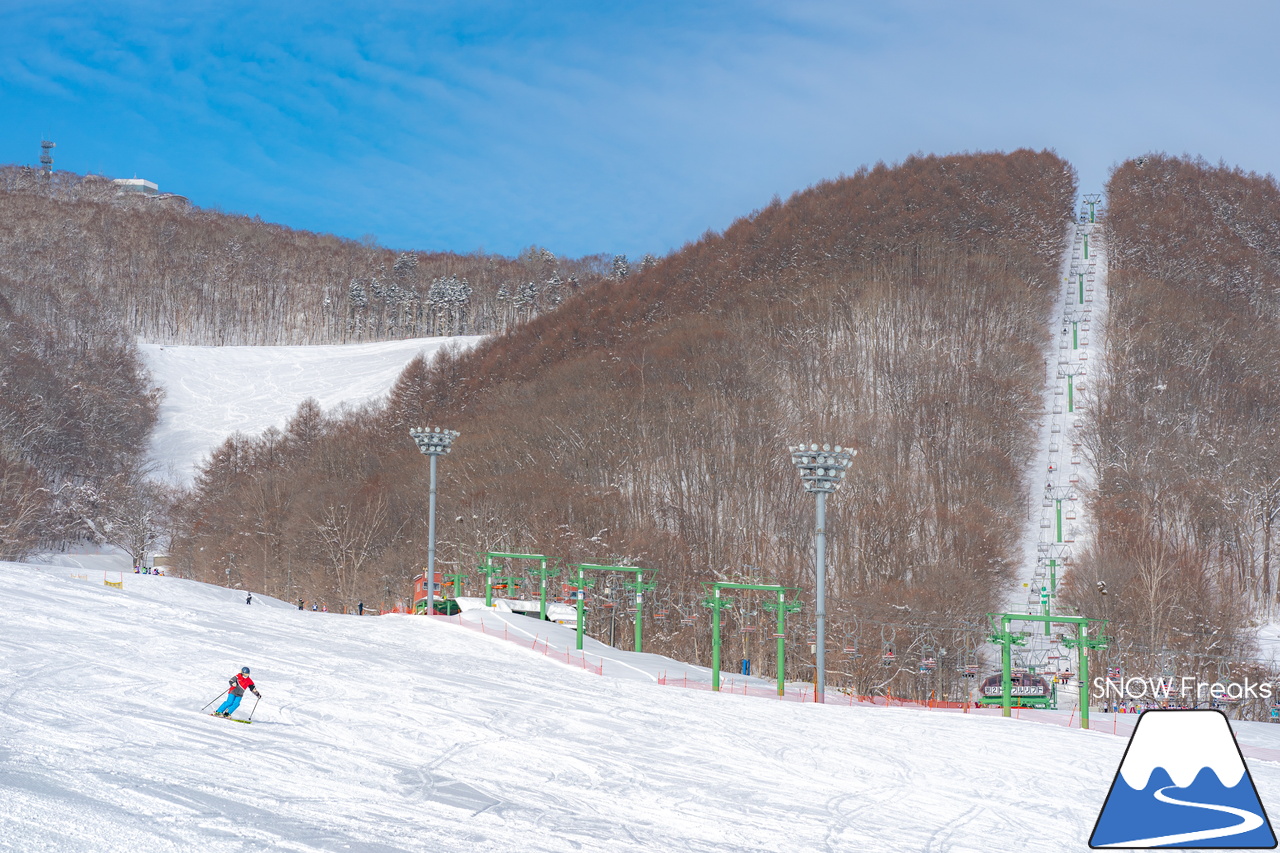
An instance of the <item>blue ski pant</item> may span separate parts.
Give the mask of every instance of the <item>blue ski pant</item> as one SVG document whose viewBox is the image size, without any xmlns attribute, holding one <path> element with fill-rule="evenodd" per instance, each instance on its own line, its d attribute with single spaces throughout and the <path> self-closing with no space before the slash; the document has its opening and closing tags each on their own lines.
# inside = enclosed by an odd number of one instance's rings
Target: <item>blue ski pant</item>
<svg viewBox="0 0 1280 853">
<path fill-rule="evenodd" d="M 242 695 L 237 695 L 229 693 L 226 700 L 222 704 L 215 713 L 220 714 L 234 712 L 239 706 L 242 700 Z"/>
</svg>

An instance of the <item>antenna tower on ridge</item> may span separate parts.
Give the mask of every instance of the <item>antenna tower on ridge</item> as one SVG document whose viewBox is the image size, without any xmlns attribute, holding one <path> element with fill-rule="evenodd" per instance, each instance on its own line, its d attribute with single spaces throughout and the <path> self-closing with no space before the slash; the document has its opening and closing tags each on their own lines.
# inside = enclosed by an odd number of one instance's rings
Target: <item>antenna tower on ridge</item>
<svg viewBox="0 0 1280 853">
<path fill-rule="evenodd" d="M 45 139 L 41 141 L 42 152 L 40 157 L 41 169 L 46 176 L 50 176 L 52 172 L 53 158 L 51 151 L 57 146 L 55 142 Z"/>
</svg>

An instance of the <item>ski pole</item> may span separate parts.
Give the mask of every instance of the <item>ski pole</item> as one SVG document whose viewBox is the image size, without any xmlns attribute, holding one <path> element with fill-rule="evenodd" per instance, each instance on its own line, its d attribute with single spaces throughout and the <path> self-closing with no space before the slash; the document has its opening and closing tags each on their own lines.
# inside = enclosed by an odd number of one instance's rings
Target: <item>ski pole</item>
<svg viewBox="0 0 1280 853">
<path fill-rule="evenodd" d="M 257 705 L 261 697 L 257 696 L 253 707 L 250 712 L 248 716 L 248 720 L 251 721 L 254 713 L 256 710 Z"/>
<path fill-rule="evenodd" d="M 227 694 L 228 690 L 224 690 L 213 700 L 208 703 L 201 709 L 202 711 L 206 709 Z"/>
</svg>

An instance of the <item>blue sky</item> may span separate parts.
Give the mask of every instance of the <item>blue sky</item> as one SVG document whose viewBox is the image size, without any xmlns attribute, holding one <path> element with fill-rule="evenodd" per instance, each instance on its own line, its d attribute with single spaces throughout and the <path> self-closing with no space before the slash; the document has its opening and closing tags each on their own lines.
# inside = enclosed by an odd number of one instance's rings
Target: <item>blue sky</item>
<svg viewBox="0 0 1280 853">
<path fill-rule="evenodd" d="M 1052 147 L 1078 167 L 1084 191 L 1099 190 L 1113 164 L 1149 150 L 1196 154 L 1262 173 L 1280 174 L 1280 4 L 1265 0 L 1207 6 L 1182 0 L 1083 2 L 706 2 L 380 3 L 92 2 L 0 0 L 0 162 L 35 164 L 42 134 L 58 142 L 55 168 L 153 180 L 199 204 L 353 238 L 369 235 L 396 249 L 516 252 L 534 243 L 563 255 L 664 253 L 817 181 L 914 154 Z"/>
</svg>

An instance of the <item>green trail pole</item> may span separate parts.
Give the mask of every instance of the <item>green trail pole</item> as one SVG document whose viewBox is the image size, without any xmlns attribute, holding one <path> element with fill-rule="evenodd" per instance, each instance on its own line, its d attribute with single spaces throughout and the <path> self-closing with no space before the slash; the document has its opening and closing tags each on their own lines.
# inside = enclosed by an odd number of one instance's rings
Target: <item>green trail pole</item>
<svg viewBox="0 0 1280 853">
<path fill-rule="evenodd" d="M 547 582 L 548 574 L 547 559 L 544 557 L 540 565 L 540 619 L 545 622 L 547 618 Z"/>
<path fill-rule="evenodd" d="M 703 605 L 712 609 L 712 690 L 718 692 L 720 688 L 721 648 L 720 625 L 721 620 L 720 615 L 721 609 L 726 606 L 731 606 L 733 600 L 721 597 L 721 589 L 719 584 L 712 584 L 712 595 L 703 601 Z"/>
<path fill-rule="evenodd" d="M 479 568 L 485 575 L 485 607 L 489 609 L 492 605 L 492 593 L 493 575 L 497 569 L 491 565 L 490 556 L 486 554 L 484 563 Z"/>
<path fill-rule="evenodd" d="M 1058 498 L 1055 502 L 1056 530 L 1056 540 L 1059 544 L 1063 542 L 1063 526 L 1062 503 L 1062 499 Z"/>
<path fill-rule="evenodd" d="M 634 633 L 635 652 L 639 654 L 642 650 L 642 631 L 643 609 L 643 592 L 637 591 L 635 596 L 636 612 L 634 624 Z"/>
<path fill-rule="evenodd" d="M 1014 641 L 1011 634 L 1009 639 L 1002 644 L 1002 716 L 1011 717 L 1011 695 L 1012 691 L 1011 676 L 1011 648 Z M 1008 634 L 1008 622 L 1003 624 L 1004 633 Z"/>
<path fill-rule="evenodd" d="M 1080 645 L 1078 649 L 1079 693 L 1078 701 L 1081 711 L 1081 728 L 1087 730 L 1089 726 L 1089 713 L 1088 688 L 1089 680 L 1087 651 L 1089 646 L 1088 633 L 1088 625 L 1085 623 L 1080 626 Z"/>
<path fill-rule="evenodd" d="M 1082 303 L 1084 302 L 1084 280 L 1085 276 L 1082 272 L 1079 276 L 1079 281 L 1078 285 L 1079 291 L 1079 302 Z"/>
<path fill-rule="evenodd" d="M 774 587 L 777 595 L 776 601 L 767 601 L 761 606 L 766 610 L 773 610 L 777 612 L 777 621 L 775 635 L 777 646 L 777 687 L 779 696 L 783 696 L 785 692 L 785 620 L 787 615 L 801 609 L 802 605 L 798 601 L 786 602 L 787 589 L 783 587 Z"/>
<path fill-rule="evenodd" d="M 1095 220 L 1095 202 L 1088 202 L 1089 206 L 1089 222 L 1094 224 Z"/>
<path fill-rule="evenodd" d="M 584 630 L 585 620 L 584 614 L 585 580 L 583 567 L 579 564 L 575 591 L 576 605 L 576 650 L 581 651 L 583 647 Z"/>
<path fill-rule="evenodd" d="M 776 631 L 776 674 L 778 695 L 783 696 L 785 692 L 785 681 L 784 677 L 785 663 L 785 612 L 784 592 L 779 591 L 777 602 L 778 607 Z"/>
<path fill-rule="evenodd" d="M 624 581 L 622 585 L 633 593 L 635 606 L 634 641 L 634 651 L 638 653 L 642 651 L 642 636 L 644 592 L 656 588 L 656 582 L 644 582 L 644 573 L 649 570 L 639 568 L 635 568 L 635 577 L 633 581 Z"/>
<path fill-rule="evenodd" d="M 1073 380 L 1074 374 L 1068 373 L 1066 377 L 1067 379 L 1067 390 L 1068 402 L 1067 411 L 1070 413 L 1074 412 L 1074 395 Z"/>
<path fill-rule="evenodd" d="M 1049 566 L 1050 590 L 1052 596 L 1056 597 L 1056 559 L 1051 558 L 1048 562 Z"/>
<path fill-rule="evenodd" d="M 713 628 L 713 691 L 719 691 L 720 687 L 721 652 L 720 622 L 721 616 L 720 612 L 722 607 L 720 589 L 716 588 L 714 592 L 715 604 L 713 608 L 712 624 Z"/>
<path fill-rule="evenodd" d="M 1088 633 L 1088 621 L 1099 621 L 1105 626 L 1107 620 L 1084 620 L 1079 623 L 1080 629 L 1080 635 L 1079 639 L 1064 638 L 1063 644 L 1068 648 L 1075 648 L 1078 653 L 1079 693 L 1079 702 L 1081 710 L 1081 728 L 1085 729 L 1089 728 L 1089 711 L 1088 692 L 1089 678 L 1088 651 L 1095 649 L 1107 649 L 1107 639 L 1104 635 L 1091 639 Z"/>
<path fill-rule="evenodd" d="M 999 629 L 989 637 L 989 641 L 997 644 L 1001 647 L 1002 697 L 1002 716 L 1011 717 L 1012 694 L 1011 661 L 1011 649 L 1013 645 L 1023 645 L 1026 641 L 1024 637 L 1016 635 L 1009 631 L 1009 615 L 1003 613 Z M 997 614 L 991 614 L 993 628 Z"/>
<path fill-rule="evenodd" d="M 1072 334 L 1073 350 L 1079 349 L 1078 334 L 1079 320 L 1075 320 L 1071 322 L 1073 327 Z M 1081 297 L 1081 301 L 1083 301 L 1083 297 Z"/>
<path fill-rule="evenodd" d="M 1089 257 L 1088 235 L 1084 235 L 1083 242 L 1083 257 L 1086 261 Z"/>
<path fill-rule="evenodd" d="M 450 587 L 455 599 L 461 595 L 463 588 L 463 584 L 467 576 L 465 572 L 456 572 L 442 575 L 442 580 L 446 581 Z"/>
</svg>

